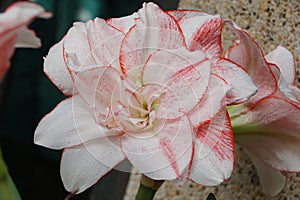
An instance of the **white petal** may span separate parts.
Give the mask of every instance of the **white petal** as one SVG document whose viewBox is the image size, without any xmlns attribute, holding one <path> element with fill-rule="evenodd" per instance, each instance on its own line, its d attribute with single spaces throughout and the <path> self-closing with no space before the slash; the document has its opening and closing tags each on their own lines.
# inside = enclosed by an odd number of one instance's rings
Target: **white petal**
<svg viewBox="0 0 300 200">
<path fill-rule="evenodd" d="M 125 34 L 128 32 L 131 27 L 135 25 L 135 23 L 134 19 L 139 17 L 137 13 L 134 13 L 131 15 L 119 18 L 111 18 L 107 20 L 107 23 L 112 26 L 118 30 L 119 30 Z"/>
<path fill-rule="evenodd" d="M 119 163 L 125 159 L 124 155 L 120 149 L 120 143 L 119 138 L 113 137 L 107 138 L 95 139 L 81 145 L 70 148 L 65 149 L 62 156 L 61 163 L 60 171 L 62 180 L 65 187 L 69 192 L 74 193 L 80 193 L 90 187 L 94 184 L 114 167 Z"/>
<path fill-rule="evenodd" d="M 281 72 L 278 66 L 272 63 L 269 64 L 271 68 L 274 75 L 275 76 L 279 86 L 277 92 L 273 95 L 283 98 L 287 98 L 297 103 L 300 103 L 297 98 L 297 93 L 294 92 L 298 90 L 295 90 L 296 87 L 292 85 L 288 85 L 288 84 L 285 79 L 281 73 Z"/>
<path fill-rule="evenodd" d="M 66 95 L 70 95 L 74 92 L 73 89 L 73 81 L 70 73 L 68 70 L 63 57 L 63 50 L 62 43 L 63 45 L 63 40 L 51 47 L 47 56 L 45 59 L 44 64 L 44 70 L 47 75 L 52 82 Z"/>
<path fill-rule="evenodd" d="M 287 49 L 281 46 L 278 46 L 277 48 L 266 55 L 265 57 L 267 60 L 267 61 L 277 65 L 280 69 L 282 75 L 285 80 L 288 84 L 294 85 L 294 83 L 296 75 L 296 69 L 294 61 L 293 56 Z"/>
<path fill-rule="evenodd" d="M 29 48 L 37 48 L 41 46 L 41 42 L 39 38 L 35 35 L 35 32 L 31 30 L 26 27 L 22 27 L 18 29 L 18 33 L 17 40 L 15 46 L 16 48 L 20 47 Z"/>
<path fill-rule="evenodd" d="M 272 196 L 276 196 L 284 187 L 286 182 L 286 178 L 281 172 L 270 167 L 265 164 L 257 158 L 254 154 L 248 153 L 256 169 L 259 176 L 261 185 L 262 185 L 263 191 L 266 195 Z"/>
<path fill-rule="evenodd" d="M 120 74 L 115 68 L 111 67 L 98 67 L 96 68 L 78 72 L 74 75 L 75 79 L 75 85 L 77 90 L 79 94 L 85 101 L 88 105 L 94 118 L 95 118 L 96 122 L 102 124 L 106 120 L 108 115 L 111 108 L 113 94 L 117 92 L 116 86 L 121 82 Z"/>
<path fill-rule="evenodd" d="M 42 119 L 39 124 L 35 131 L 34 140 L 35 143 L 44 146 L 54 149 L 59 149 L 68 147 L 80 144 L 94 138 L 98 138 L 114 134 L 96 124 L 83 101 L 79 96 L 74 96 L 74 97 L 66 99 L 59 104 L 56 108 Z"/>
</svg>

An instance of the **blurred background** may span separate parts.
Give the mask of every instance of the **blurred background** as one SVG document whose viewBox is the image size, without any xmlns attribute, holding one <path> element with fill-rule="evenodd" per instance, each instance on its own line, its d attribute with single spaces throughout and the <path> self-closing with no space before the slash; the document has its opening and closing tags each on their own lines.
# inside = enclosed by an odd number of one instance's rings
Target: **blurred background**
<svg viewBox="0 0 300 200">
<path fill-rule="evenodd" d="M 128 15 L 136 11 L 141 8 L 144 1 L 140 0 L 34 0 L 41 5 L 47 10 L 53 12 L 53 17 L 49 20 L 36 20 L 29 26 L 34 30 L 41 39 L 43 46 L 39 49 L 18 49 L 12 59 L 12 65 L 4 80 L 1 82 L 0 99 L 0 144 L 5 162 L 23 200 L 33 200 L 37 199 L 50 200 L 63 199 L 69 194 L 65 190 L 60 179 L 59 166 L 61 152 L 44 148 L 33 144 L 33 134 L 36 127 L 41 118 L 53 109 L 56 104 L 65 98 L 62 94 L 49 80 L 43 73 L 43 57 L 47 55 L 49 48 L 54 44 L 59 41 L 71 26 L 74 21 L 84 21 L 98 17 L 105 18 L 118 17 Z M 122 199 L 124 194 L 129 176 L 127 172 L 111 171 L 93 187 L 87 191 L 72 198 L 80 200 L 115 200 Z M 165 10 L 176 9 L 178 5 L 178 0 L 152 0 Z M 0 0 L 0 8 L 1 12 L 14 0 Z"/>
</svg>

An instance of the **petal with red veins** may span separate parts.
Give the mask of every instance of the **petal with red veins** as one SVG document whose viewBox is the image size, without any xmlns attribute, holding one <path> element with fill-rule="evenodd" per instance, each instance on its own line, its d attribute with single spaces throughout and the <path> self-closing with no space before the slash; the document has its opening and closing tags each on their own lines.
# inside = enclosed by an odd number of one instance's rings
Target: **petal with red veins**
<svg viewBox="0 0 300 200">
<path fill-rule="evenodd" d="M 138 11 L 138 18 L 136 18 L 135 24 L 129 31 L 124 38 L 121 45 L 120 54 L 120 63 L 123 73 L 127 75 L 127 72 L 137 68 L 141 69 L 150 55 L 154 52 L 160 49 L 175 49 L 181 47 L 185 45 L 184 38 L 180 28 L 174 19 L 169 15 L 163 11 L 156 5 L 152 3 L 144 3 L 143 8 Z"/>
<path fill-rule="evenodd" d="M 196 10 L 186 10 L 182 9 L 184 10 L 174 10 L 166 11 L 167 13 L 173 17 L 177 22 L 180 25 L 185 21 L 191 18 L 198 17 L 209 16 L 211 16 L 203 12 Z M 200 26 L 203 23 L 198 22 Z"/>
<path fill-rule="evenodd" d="M 115 68 L 111 67 L 99 67 L 87 70 L 78 72 L 75 76 L 75 86 L 78 91 L 79 95 L 83 98 L 88 105 L 90 109 L 91 113 L 95 118 L 96 121 L 101 124 L 106 123 L 107 117 L 111 109 L 112 100 L 113 96 L 117 89 L 117 85 L 121 83 L 121 78 L 119 72 Z"/>
<path fill-rule="evenodd" d="M 137 13 L 133 13 L 133 14 L 128 16 L 117 18 L 111 18 L 107 20 L 107 23 L 116 29 L 124 33 L 125 35 L 128 32 L 131 27 L 135 25 L 135 19 L 139 17 Z"/>
<path fill-rule="evenodd" d="M 94 184 L 114 167 L 118 164 L 125 159 L 125 157 L 120 148 L 120 139 L 117 137 L 111 137 L 107 138 L 101 138 L 92 140 L 78 146 L 75 146 L 71 148 L 64 149 L 61 161 L 60 171 L 62 180 L 65 187 L 69 192 L 78 194 L 82 192 Z"/>
<path fill-rule="evenodd" d="M 193 34 L 189 44 L 189 49 L 193 51 L 196 50 L 201 50 L 205 51 L 208 58 L 212 59 L 216 59 L 220 57 L 222 52 L 221 43 L 222 22 L 222 20 L 220 16 L 212 16 L 211 18 L 206 20 L 197 31 Z"/>
<path fill-rule="evenodd" d="M 114 67 L 119 70 L 120 70 L 119 61 L 119 52 L 121 44 L 122 39 L 123 39 L 125 34 L 123 33 L 119 30 L 107 24 L 105 20 L 98 18 L 97 18 L 92 21 L 90 21 L 86 23 L 87 33 L 87 37 L 89 41 L 91 48 L 91 53 L 95 59 L 98 66 L 102 64 L 102 66 L 108 66 L 110 65 Z"/>
<path fill-rule="evenodd" d="M 96 138 L 105 137 L 109 135 L 113 135 L 113 133 L 103 128 L 96 123 L 87 109 L 85 104 L 79 96 L 74 96 L 63 101 L 51 112 L 42 119 L 38 125 L 35 131 L 34 140 L 35 144 L 45 146 L 54 149 L 60 149 L 80 144 L 92 139 Z"/>
<path fill-rule="evenodd" d="M 195 107 L 189 112 L 188 111 L 188 116 L 193 127 L 197 127 L 202 123 L 206 121 L 210 120 L 225 106 L 224 104 L 224 100 L 228 91 L 230 87 L 223 79 L 216 75 L 213 74 L 210 76 L 208 88 L 205 94 L 204 98 L 202 98 L 198 105 Z"/>
<path fill-rule="evenodd" d="M 296 105 L 288 101 L 288 100 L 275 97 L 264 99 L 257 103 L 253 109 L 237 117 L 232 120 L 232 125 L 235 135 L 235 140 L 243 147 L 247 149 L 247 151 L 257 156 L 257 157 L 268 165 L 280 171 L 300 171 L 300 153 L 299 149 L 300 137 L 300 108 Z M 266 146 L 269 148 L 262 148 L 262 146 Z"/>
<path fill-rule="evenodd" d="M 256 93 L 257 89 L 248 73 L 241 67 L 237 65 L 229 60 L 225 59 L 221 59 L 216 62 L 216 63 L 212 68 L 212 72 L 221 77 L 228 83 L 231 88 L 227 94 L 227 97 L 228 103 L 239 103 L 243 102 L 247 100 Z"/>
<path fill-rule="evenodd" d="M 190 162 L 192 154 L 193 145 L 192 144 L 192 131 L 188 119 L 185 117 L 174 120 L 166 120 L 163 122 L 160 120 L 154 122 L 153 129 L 142 133 L 131 133 L 124 135 L 121 142 L 122 144 L 122 150 L 130 162 L 145 175 L 155 180 L 172 180 L 180 177 L 183 171 Z"/>
<path fill-rule="evenodd" d="M 230 123 L 230 119 L 226 112 L 224 107 L 212 120 L 205 123 L 199 126 L 196 131 L 196 137 L 194 141 L 195 144 L 194 155 L 190 168 L 189 179 L 199 184 L 210 186 L 218 185 L 219 184 L 230 177 L 233 169 L 233 162 L 234 158 L 233 151 L 233 138 L 232 131 Z"/>
<path fill-rule="evenodd" d="M 222 20 L 219 15 L 209 15 L 205 13 L 201 12 L 191 11 L 182 11 L 169 11 L 168 13 L 176 19 L 182 30 L 186 40 L 188 48 L 192 51 L 199 50 L 206 51 L 208 58 L 219 58 L 221 55 L 221 40 Z"/>
<path fill-rule="evenodd" d="M 170 49 L 160 50 L 150 55 L 146 63 L 143 67 L 142 72 L 142 83 L 145 84 L 151 83 L 162 84 L 162 86 L 165 86 L 171 77 L 175 74 L 191 66 L 196 66 L 200 63 L 207 59 L 204 53 L 200 51 L 190 52 L 184 47 L 176 49 Z M 210 75 L 205 72 L 202 76 L 204 77 Z"/>
<path fill-rule="evenodd" d="M 266 57 L 265 57 L 268 62 L 275 64 L 279 67 L 282 75 L 286 82 L 291 85 L 294 85 L 294 83 L 296 75 L 296 69 L 294 61 L 293 56 L 287 49 L 281 46 L 278 46 L 277 48 L 266 55 Z"/>
<path fill-rule="evenodd" d="M 270 167 L 265 164 L 257 158 L 254 154 L 248 153 L 256 169 L 259 176 L 260 182 L 262 186 L 263 192 L 267 195 L 272 196 L 276 196 L 284 187 L 286 182 L 286 178 L 281 172 Z"/>
<path fill-rule="evenodd" d="M 226 20 L 225 24 L 227 25 L 232 32 L 236 34 L 236 36 L 240 39 L 240 43 L 237 43 L 226 52 L 226 57 L 243 67 L 250 75 L 254 83 L 257 87 L 258 91 L 255 96 L 252 97 L 251 102 L 254 103 L 265 97 L 266 97 L 274 93 L 277 89 L 277 85 L 276 80 L 264 57 L 263 53 L 261 49 L 258 45 L 250 36 L 247 32 L 241 29 L 235 24 L 231 20 Z"/>
<path fill-rule="evenodd" d="M 164 108 L 166 110 L 162 113 L 158 112 L 161 110 L 158 110 L 157 117 L 165 117 L 169 119 L 176 118 L 191 111 L 201 100 L 203 98 L 208 87 L 208 79 L 206 75 L 209 74 L 210 65 L 210 61 L 205 61 L 199 65 L 201 67 L 192 66 L 178 72 L 171 77 L 157 103 L 160 108 Z"/>
<path fill-rule="evenodd" d="M 91 20 L 86 23 L 76 22 L 73 26 L 68 32 L 65 38 L 64 43 L 64 51 L 66 62 L 69 68 L 73 71 L 78 71 L 93 68 L 96 66 L 105 66 L 114 65 L 115 68 L 119 70 L 119 51 L 120 47 L 124 34 L 120 31 L 107 24 L 105 20 L 99 18 L 95 18 L 97 19 Z"/>
<path fill-rule="evenodd" d="M 71 95 L 75 92 L 73 88 L 73 82 L 72 77 L 65 63 L 63 56 L 63 50 L 62 43 L 63 45 L 63 40 L 51 47 L 47 56 L 44 61 L 44 71 L 51 81 L 66 95 Z"/>
</svg>

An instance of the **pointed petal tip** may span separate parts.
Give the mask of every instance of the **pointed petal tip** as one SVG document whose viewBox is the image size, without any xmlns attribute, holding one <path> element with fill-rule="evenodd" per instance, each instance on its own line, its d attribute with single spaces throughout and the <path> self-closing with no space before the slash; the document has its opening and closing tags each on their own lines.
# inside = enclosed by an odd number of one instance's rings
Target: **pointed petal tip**
<svg viewBox="0 0 300 200">
<path fill-rule="evenodd" d="M 119 140 L 115 138 L 112 138 L 113 145 L 105 139 L 99 139 L 90 141 L 84 144 L 80 145 L 70 148 L 65 149 L 62 156 L 60 168 L 61 177 L 66 190 L 72 193 L 78 194 L 84 191 L 89 188 L 97 182 L 103 177 L 110 171 L 125 159 L 124 155 L 121 151 L 119 147 Z"/>
</svg>

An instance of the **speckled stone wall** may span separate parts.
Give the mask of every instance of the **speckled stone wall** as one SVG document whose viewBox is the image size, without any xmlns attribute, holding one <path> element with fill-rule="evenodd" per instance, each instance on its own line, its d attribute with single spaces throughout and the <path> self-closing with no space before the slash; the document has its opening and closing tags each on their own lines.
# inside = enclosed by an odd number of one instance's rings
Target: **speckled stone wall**
<svg viewBox="0 0 300 200">
<path fill-rule="evenodd" d="M 293 53 L 296 62 L 298 77 L 297 82 L 300 86 L 299 72 L 300 60 L 300 0 L 208 0 L 181 0 L 179 8 L 184 9 L 194 9 L 201 10 L 210 14 L 219 14 L 224 18 L 232 18 L 241 28 L 246 29 L 255 40 L 262 48 L 266 54 L 280 44 L 288 49 Z M 278 200 L 296 200 L 300 199 L 300 174 L 290 173 L 286 174 L 288 178 L 287 184 L 282 192 L 275 197 L 271 198 L 266 196 L 261 193 L 261 186 L 259 183 L 259 179 L 253 166 L 248 157 L 241 148 L 236 145 L 235 150 L 235 158 L 236 156 L 235 168 L 232 176 L 228 182 L 222 184 L 217 187 L 203 187 L 189 181 L 180 189 L 179 189 L 167 182 L 164 183 L 155 196 L 155 200 L 201 200 L 206 198 L 210 192 L 214 193 L 218 200 L 263 200 L 267 199 Z M 126 195 L 123 200 L 133 200 L 139 184 L 140 174 L 133 173 L 129 182 Z M 227 30 L 224 30 L 223 45 L 225 50 L 229 45 L 233 37 Z"/>
</svg>

